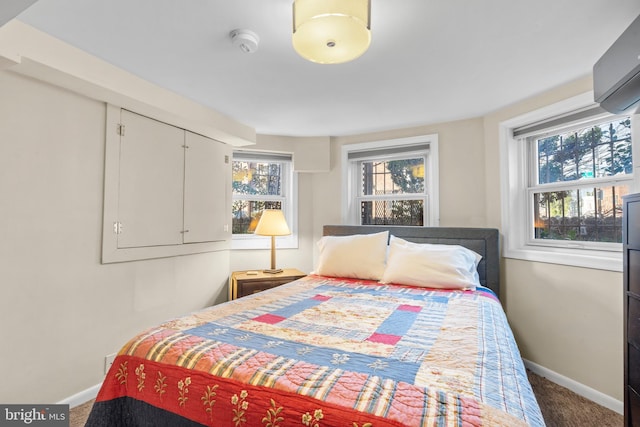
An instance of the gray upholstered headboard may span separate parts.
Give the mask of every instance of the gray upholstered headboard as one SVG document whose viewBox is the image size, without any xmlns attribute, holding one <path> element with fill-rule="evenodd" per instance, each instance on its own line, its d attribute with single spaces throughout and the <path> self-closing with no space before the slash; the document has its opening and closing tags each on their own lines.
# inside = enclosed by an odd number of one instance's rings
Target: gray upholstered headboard
<svg viewBox="0 0 640 427">
<path fill-rule="evenodd" d="M 418 243 L 447 244 L 464 246 L 483 256 L 478 266 L 478 272 L 481 284 L 491 289 L 499 296 L 500 288 L 500 267 L 499 234 L 498 229 L 481 228 L 435 227 L 403 226 L 363 226 L 341 225 L 324 225 L 323 230 L 323 235 L 331 235 L 340 236 L 358 234 L 369 234 L 389 230 L 390 234 L 406 240 Z"/>
</svg>

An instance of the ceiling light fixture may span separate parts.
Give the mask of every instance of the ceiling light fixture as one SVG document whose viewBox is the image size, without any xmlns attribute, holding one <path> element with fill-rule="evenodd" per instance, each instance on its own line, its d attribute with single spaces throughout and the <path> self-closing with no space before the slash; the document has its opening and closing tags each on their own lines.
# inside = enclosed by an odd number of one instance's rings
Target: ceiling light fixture
<svg viewBox="0 0 640 427">
<path fill-rule="evenodd" d="M 232 41 L 232 43 L 245 53 L 253 53 L 257 51 L 259 42 L 259 36 L 252 31 L 244 29 L 236 29 L 231 31 L 229 35 Z"/>
<path fill-rule="evenodd" d="M 350 61 L 362 55 L 369 47 L 371 38 L 370 33 L 370 0 L 293 0 L 293 31 L 292 40 L 294 48 L 301 56 L 313 62 L 324 64 L 336 64 Z"/>
</svg>

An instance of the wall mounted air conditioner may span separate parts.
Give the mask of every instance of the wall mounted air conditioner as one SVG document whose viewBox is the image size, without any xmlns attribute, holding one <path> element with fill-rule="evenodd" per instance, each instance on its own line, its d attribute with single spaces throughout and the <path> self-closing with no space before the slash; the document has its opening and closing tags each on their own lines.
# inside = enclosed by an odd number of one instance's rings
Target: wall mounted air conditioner
<svg viewBox="0 0 640 427">
<path fill-rule="evenodd" d="M 604 109 L 615 114 L 626 113 L 634 113 L 640 109 L 640 15 L 631 24 L 597 62 L 593 68 L 594 98 Z"/>
</svg>

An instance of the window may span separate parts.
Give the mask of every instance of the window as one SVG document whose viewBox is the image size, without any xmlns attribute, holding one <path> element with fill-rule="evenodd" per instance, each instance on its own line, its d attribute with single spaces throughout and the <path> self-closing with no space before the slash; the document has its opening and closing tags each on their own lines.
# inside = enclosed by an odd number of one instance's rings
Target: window
<svg viewBox="0 0 640 427">
<path fill-rule="evenodd" d="M 292 235 L 285 237 L 277 237 L 278 247 L 297 247 L 295 207 L 293 199 L 295 184 L 295 176 L 292 170 L 291 154 L 242 151 L 235 151 L 233 155 L 232 172 L 232 231 L 233 235 L 232 248 L 237 249 L 254 249 L 270 247 L 270 240 L 253 234 L 259 220 L 261 212 L 265 209 L 279 209 L 283 210 Z"/>
<path fill-rule="evenodd" d="M 345 199 L 343 215 L 346 223 L 365 225 L 416 225 L 421 226 L 438 225 L 437 176 L 437 135 L 428 136 L 343 146 L 343 165 L 345 165 Z"/>
<path fill-rule="evenodd" d="M 630 116 L 622 117 L 604 117 L 591 122 L 545 134 L 537 134 L 526 139 L 530 147 L 530 169 L 532 173 L 528 199 L 533 200 L 533 239 L 537 241 L 558 240 L 562 242 L 573 241 L 591 242 L 622 243 L 622 196 L 628 194 L 633 172 L 632 161 Z"/>
<path fill-rule="evenodd" d="M 505 236 L 505 256 L 531 260 L 621 271 L 622 265 L 620 254 L 622 238 L 622 197 L 631 192 L 635 181 L 633 163 L 633 116 L 613 116 L 591 102 L 592 97 L 587 94 L 501 124 L 501 149 L 503 170 L 509 178 L 503 185 L 503 232 Z"/>
</svg>

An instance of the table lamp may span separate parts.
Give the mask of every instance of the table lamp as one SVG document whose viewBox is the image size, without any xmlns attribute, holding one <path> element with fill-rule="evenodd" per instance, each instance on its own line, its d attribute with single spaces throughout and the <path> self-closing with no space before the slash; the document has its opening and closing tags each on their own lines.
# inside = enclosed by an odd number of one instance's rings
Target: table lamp
<svg viewBox="0 0 640 427">
<path fill-rule="evenodd" d="M 275 242 L 275 236 L 281 236 L 290 235 L 291 233 L 287 224 L 283 213 L 281 210 L 273 209 L 265 209 L 262 213 L 254 234 L 258 235 L 271 236 L 271 268 L 263 271 L 265 273 L 275 274 L 284 271 L 281 269 L 276 269 Z"/>
</svg>

